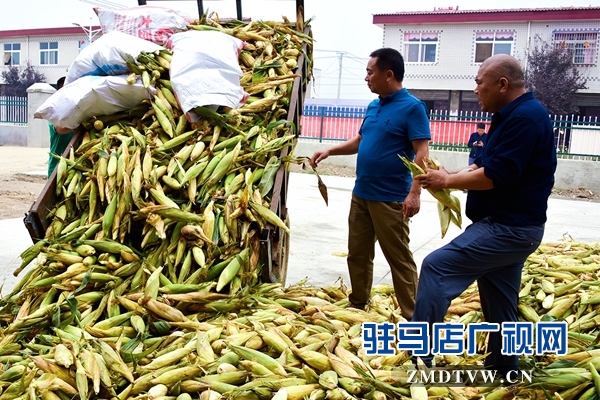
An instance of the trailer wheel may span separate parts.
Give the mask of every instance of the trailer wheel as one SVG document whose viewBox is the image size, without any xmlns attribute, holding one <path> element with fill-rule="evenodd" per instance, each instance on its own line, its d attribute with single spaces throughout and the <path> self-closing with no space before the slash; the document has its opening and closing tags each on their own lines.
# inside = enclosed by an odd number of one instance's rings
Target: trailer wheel
<svg viewBox="0 0 600 400">
<path fill-rule="evenodd" d="M 272 270 L 274 273 L 276 281 L 284 285 L 286 281 L 289 255 L 289 243 L 290 235 L 281 229 L 279 229 L 279 238 L 275 255 L 273 262 Z M 287 227 L 290 228 L 290 224 L 289 213 L 284 220 Z"/>
</svg>

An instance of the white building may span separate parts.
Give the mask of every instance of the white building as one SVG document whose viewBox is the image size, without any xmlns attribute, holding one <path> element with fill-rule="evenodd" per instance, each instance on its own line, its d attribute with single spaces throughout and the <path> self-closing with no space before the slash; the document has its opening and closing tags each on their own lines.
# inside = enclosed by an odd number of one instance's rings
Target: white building
<svg viewBox="0 0 600 400">
<path fill-rule="evenodd" d="M 53 85 L 60 77 L 65 76 L 69 67 L 79 53 L 89 42 L 90 34 L 98 31 L 101 27 L 82 28 L 78 26 L 70 27 L 38 29 L 8 30 L 0 32 L 0 49 L 2 49 L 2 65 L 0 65 L 0 72 L 5 71 L 11 66 L 26 67 L 28 62 L 38 71 L 46 76 L 46 82 Z M 0 84 L 4 83 L 0 74 Z"/>
<path fill-rule="evenodd" d="M 546 42 L 563 46 L 571 50 L 574 63 L 587 80 L 587 88 L 576 94 L 581 116 L 600 116 L 600 70 L 599 59 L 600 7 L 577 7 L 495 10 L 460 10 L 456 7 L 446 7 L 432 11 L 410 12 L 400 12 L 392 14 L 377 14 L 373 16 L 373 23 L 383 28 L 384 46 L 399 49 L 405 58 L 406 68 L 404 84 L 413 94 L 425 101 L 431 110 L 480 111 L 474 91 L 474 78 L 482 61 L 494 54 L 505 53 L 516 57 L 526 69 L 527 54 L 535 45 L 535 38 L 539 37 Z"/>
</svg>

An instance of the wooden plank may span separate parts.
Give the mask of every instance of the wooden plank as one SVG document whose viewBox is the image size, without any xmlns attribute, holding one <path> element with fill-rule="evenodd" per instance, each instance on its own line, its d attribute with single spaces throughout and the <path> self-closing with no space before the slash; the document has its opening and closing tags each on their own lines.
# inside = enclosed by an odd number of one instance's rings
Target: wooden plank
<svg viewBox="0 0 600 400">
<path fill-rule="evenodd" d="M 55 169 L 47 181 L 39 197 L 33 204 L 23 220 L 26 228 L 31 238 L 34 243 L 44 238 L 47 229 L 49 224 L 48 215 L 53 208 L 56 202 L 56 179 L 57 169 Z M 82 138 L 84 129 L 80 127 L 67 146 L 62 155 L 64 157 L 68 157 L 72 147 L 78 146 Z"/>
</svg>

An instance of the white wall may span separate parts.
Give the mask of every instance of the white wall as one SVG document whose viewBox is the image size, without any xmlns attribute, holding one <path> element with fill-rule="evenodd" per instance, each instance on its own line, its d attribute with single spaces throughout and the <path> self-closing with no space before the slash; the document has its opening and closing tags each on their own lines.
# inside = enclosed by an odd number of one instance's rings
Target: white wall
<svg viewBox="0 0 600 400">
<path fill-rule="evenodd" d="M 406 73 L 403 85 L 410 89 L 449 90 L 473 90 L 475 77 L 480 64 L 474 62 L 475 46 L 475 31 L 514 31 L 515 35 L 511 54 L 518 59 L 524 67 L 528 48 L 533 49 L 535 35 L 540 35 L 543 40 L 548 41 L 552 40 L 552 31 L 556 29 L 598 29 L 599 21 L 563 21 L 559 23 L 555 21 L 537 21 L 532 23 L 524 22 L 490 23 L 480 24 L 476 23 L 418 24 L 385 24 L 384 29 L 384 46 L 396 48 L 404 54 L 403 43 L 403 35 L 407 32 L 438 32 L 436 63 L 406 63 Z M 600 48 L 596 47 L 596 64 L 592 66 L 582 66 L 578 68 L 588 80 L 587 89 L 579 91 L 579 93 L 600 93 L 600 69 L 599 58 Z"/>
<path fill-rule="evenodd" d="M 57 90 L 45 83 L 36 83 L 27 89 L 28 95 L 28 119 L 27 144 L 28 147 L 39 147 L 46 148 L 50 146 L 48 121 L 41 119 L 35 119 L 34 116 L 35 111 Z"/>
<path fill-rule="evenodd" d="M 4 37 L 0 41 L 0 49 L 4 49 L 3 44 L 8 43 L 21 43 L 20 62 L 19 68 L 24 68 L 28 61 L 34 66 L 37 71 L 45 75 L 47 84 L 55 84 L 60 77 L 65 76 L 69 67 L 79 53 L 79 41 L 88 38 L 82 32 L 82 36 L 76 35 L 34 36 L 36 37 L 24 36 L 17 36 L 9 38 Z M 58 64 L 54 65 L 40 65 L 40 42 L 58 42 Z M 0 64 L 0 71 L 7 70 L 6 66 Z M 2 80 L 0 76 L 0 84 Z"/>
<path fill-rule="evenodd" d="M 0 146 L 20 146 L 27 147 L 27 138 L 28 126 L 25 125 L 23 126 L 7 124 L 0 124 Z"/>
</svg>

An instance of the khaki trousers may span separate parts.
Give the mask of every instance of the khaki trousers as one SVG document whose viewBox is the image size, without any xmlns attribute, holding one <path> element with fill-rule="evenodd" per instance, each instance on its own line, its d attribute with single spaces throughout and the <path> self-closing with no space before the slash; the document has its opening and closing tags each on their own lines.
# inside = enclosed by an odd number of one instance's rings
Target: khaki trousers
<svg viewBox="0 0 600 400">
<path fill-rule="evenodd" d="M 364 200 L 353 195 L 348 219 L 349 227 L 348 246 L 349 250 L 347 260 L 352 289 L 349 299 L 353 305 L 362 307 L 368 303 L 373 282 L 373 261 L 375 253 L 375 243 L 377 240 L 390 267 L 395 294 L 404 317 L 410 322 L 413 314 L 418 282 L 417 268 L 409 247 L 409 231 L 408 220 L 404 220 L 401 202 L 392 202 L 388 203 Z"/>
</svg>

